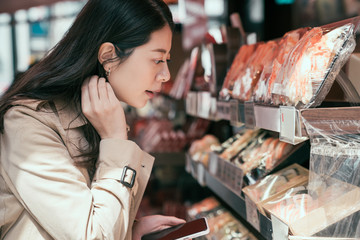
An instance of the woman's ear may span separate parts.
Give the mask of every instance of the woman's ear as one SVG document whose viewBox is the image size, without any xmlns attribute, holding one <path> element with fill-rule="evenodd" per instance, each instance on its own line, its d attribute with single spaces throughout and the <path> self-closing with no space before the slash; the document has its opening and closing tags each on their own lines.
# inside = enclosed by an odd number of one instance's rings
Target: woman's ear
<svg viewBox="0 0 360 240">
<path fill-rule="evenodd" d="M 98 53 L 98 59 L 100 63 L 101 64 L 105 63 L 110 60 L 114 59 L 116 57 L 115 48 L 113 44 L 109 42 L 104 42 L 100 47 Z"/>
</svg>

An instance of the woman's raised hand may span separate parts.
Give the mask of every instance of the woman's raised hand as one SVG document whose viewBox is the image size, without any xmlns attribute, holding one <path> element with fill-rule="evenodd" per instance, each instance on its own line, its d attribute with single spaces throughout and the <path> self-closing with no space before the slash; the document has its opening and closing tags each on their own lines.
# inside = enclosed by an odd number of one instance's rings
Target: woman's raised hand
<svg viewBox="0 0 360 240">
<path fill-rule="evenodd" d="M 83 113 L 93 126 L 96 130 L 102 139 L 111 138 L 116 138 L 127 139 L 126 121 L 124 111 L 111 86 L 105 79 L 97 76 L 93 76 L 86 79 L 82 85 L 82 89 L 81 104 Z"/>
</svg>

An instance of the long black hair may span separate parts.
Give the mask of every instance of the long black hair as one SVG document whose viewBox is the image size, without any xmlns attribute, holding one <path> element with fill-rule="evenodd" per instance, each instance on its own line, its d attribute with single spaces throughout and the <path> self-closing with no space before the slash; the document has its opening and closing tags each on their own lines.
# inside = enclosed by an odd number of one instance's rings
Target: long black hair
<svg viewBox="0 0 360 240">
<path fill-rule="evenodd" d="M 114 44 L 118 58 L 122 63 L 132 53 L 133 49 L 148 42 L 152 33 L 167 25 L 172 29 L 174 28 L 171 12 L 163 0 L 89 0 L 80 12 L 71 27 L 60 42 L 41 60 L 17 79 L 3 95 L 0 100 L 0 132 L 4 133 L 4 116 L 7 110 L 14 106 L 14 101 L 21 99 L 37 99 L 47 103 L 59 99 L 65 100 L 69 104 L 73 104 L 80 117 L 85 118 L 81 110 L 81 87 L 85 79 L 92 75 L 105 76 L 105 71 L 98 60 L 98 51 L 102 43 L 109 42 Z M 83 127 L 84 135 L 90 146 L 81 156 L 87 159 L 85 163 L 90 171 L 94 167 L 98 156 L 100 137 L 92 125 L 89 123 Z"/>
</svg>

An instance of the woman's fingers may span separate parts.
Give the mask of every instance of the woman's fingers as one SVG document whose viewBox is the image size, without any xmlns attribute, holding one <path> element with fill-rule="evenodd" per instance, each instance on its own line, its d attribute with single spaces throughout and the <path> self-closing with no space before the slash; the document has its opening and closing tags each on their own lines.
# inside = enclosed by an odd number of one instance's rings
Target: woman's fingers
<svg viewBox="0 0 360 240">
<path fill-rule="evenodd" d="M 99 78 L 98 83 L 98 93 L 100 100 L 104 102 L 104 104 L 108 104 L 109 100 L 108 93 L 107 85 L 105 79 L 106 78 Z"/>
<path fill-rule="evenodd" d="M 89 110 L 90 105 L 90 101 L 89 90 L 88 86 L 89 82 L 90 79 L 88 77 L 84 82 L 81 89 L 82 90 L 81 97 L 81 106 L 84 113 L 87 113 L 90 109 Z"/>
<path fill-rule="evenodd" d="M 109 100 L 107 82 L 106 84 L 105 78 L 100 78 L 97 76 L 93 76 L 86 82 L 84 82 L 84 97 L 87 98 L 93 112 L 98 113 L 98 111 L 104 110 L 109 108 Z"/>
<path fill-rule="evenodd" d="M 107 138 L 118 138 L 127 139 L 126 125 L 126 121 L 124 111 L 119 101 L 116 97 L 109 83 L 106 82 L 104 78 L 100 78 L 97 76 L 92 76 L 84 81 L 82 88 L 81 104 L 83 113 L 85 116 L 91 123 L 98 133 L 102 139 Z"/>
</svg>

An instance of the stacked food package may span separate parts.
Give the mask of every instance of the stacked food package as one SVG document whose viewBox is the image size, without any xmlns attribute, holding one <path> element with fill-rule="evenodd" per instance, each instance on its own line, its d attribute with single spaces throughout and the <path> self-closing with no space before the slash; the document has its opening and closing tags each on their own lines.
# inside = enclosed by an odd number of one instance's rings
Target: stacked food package
<svg viewBox="0 0 360 240">
<path fill-rule="evenodd" d="M 291 31 L 287 33 L 278 41 L 274 41 L 262 42 L 251 45 L 243 45 L 239 50 L 226 76 L 220 95 L 220 100 L 227 100 L 231 98 L 247 101 L 252 100 L 258 103 L 276 105 L 287 105 L 305 108 L 318 106 L 323 100 L 327 94 L 341 68 L 355 48 L 355 38 L 354 36 L 359 24 L 359 18 L 355 18 L 321 27 L 307 28 L 303 28 Z"/>
<path fill-rule="evenodd" d="M 219 140 L 213 135 L 208 134 L 206 135 L 200 139 L 193 141 L 189 149 L 189 154 L 192 160 L 201 163 L 206 167 L 208 167 L 209 155 L 214 149 L 220 145 Z"/>
<path fill-rule="evenodd" d="M 351 125 L 357 128 L 360 126 L 359 120 L 344 120 L 324 119 L 308 120 L 304 118 L 303 120 L 310 138 L 311 145 L 309 174 L 308 181 L 293 186 L 284 193 L 278 194 L 271 197 L 261 203 L 261 207 L 264 214 L 271 218 L 276 217 L 289 226 L 289 232 L 294 236 L 301 237 L 298 239 L 319 239 L 325 238 L 360 239 L 360 158 L 360 145 L 359 130 L 349 132 L 345 129 Z M 257 186 L 261 186 L 265 178 L 253 186 L 244 189 L 244 193 L 255 201 L 263 196 L 256 191 Z M 265 181 L 269 183 L 272 181 Z"/>
<path fill-rule="evenodd" d="M 252 235 L 249 230 L 230 213 L 220 202 L 213 197 L 203 199 L 202 201 L 196 203 L 189 207 L 187 211 L 189 219 L 194 219 L 202 217 L 206 217 L 208 221 L 210 229 L 210 234 L 206 235 L 205 239 L 218 240 L 256 240 L 257 238 Z"/>
<path fill-rule="evenodd" d="M 255 51 L 257 44 L 253 44 L 251 45 L 242 45 L 239 50 L 235 57 L 231 66 L 225 77 L 222 90 L 220 91 L 219 98 L 225 100 L 229 100 L 232 94 L 232 92 L 234 88 L 235 81 L 237 77 L 245 68 L 246 64 L 251 56 Z"/>
<path fill-rule="evenodd" d="M 285 193 L 289 189 L 293 187 L 301 185 L 308 182 L 308 170 L 304 168 L 297 164 L 294 164 L 275 173 L 269 175 L 258 181 L 254 184 L 243 188 L 243 191 L 246 197 L 248 197 L 257 207 L 260 212 L 265 215 L 265 213 L 262 206 L 267 202 L 276 197 Z"/>
<path fill-rule="evenodd" d="M 220 147 L 216 148 L 214 152 L 218 154 L 219 158 L 234 163 L 236 167 L 240 168 L 244 175 L 244 180 L 247 185 L 251 185 L 271 171 L 275 167 L 282 162 L 287 155 L 294 149 L 293 145 L 283 142 L 281 142 L 277 136 L 273 136 L 270 132 L 263 130 L 244 129 L 220 145 Z"/>
</svg>

